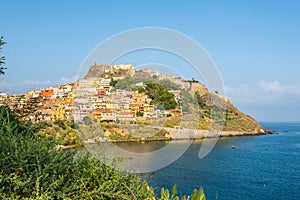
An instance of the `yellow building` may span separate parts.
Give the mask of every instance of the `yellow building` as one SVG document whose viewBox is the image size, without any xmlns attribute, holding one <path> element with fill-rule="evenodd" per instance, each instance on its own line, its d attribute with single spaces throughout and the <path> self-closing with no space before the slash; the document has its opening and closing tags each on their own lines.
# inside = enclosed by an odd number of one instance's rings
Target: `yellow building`
<svg viewBox="0 0 300 200">
<path fill-rule="evenodd" d="M 119 109 L 119 105 L 118 104 L 108 103 L 107 106 L 108 109 Z"/>
<path fill-rule="evenodd" d="M 66 114 L 64 106 L 55 106 L 51 107 L 50 117 L 51 121 L 60 120 L 66 120 Z"/>
</svg>

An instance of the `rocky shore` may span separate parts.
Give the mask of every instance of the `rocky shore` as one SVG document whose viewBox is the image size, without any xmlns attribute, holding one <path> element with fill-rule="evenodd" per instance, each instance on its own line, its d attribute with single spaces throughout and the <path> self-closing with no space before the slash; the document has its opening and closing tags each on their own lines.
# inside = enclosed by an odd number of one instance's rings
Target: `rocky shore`
<svg viewBox="0 0 300 200">
<path fill-rule="evenodd" d="M 272 134 L 273 132 L 274 131 L 263 129 L 259 130 L 261 131 L 252 132 L 232 131 L 220 131 L 202 130 L 184 129 L 164 128 L 165 130 L 169 132 L 171 138 L 174 139 L 196 139 L 211 138 L 226 137 L 245 136 L 252 136 L 259 135 Z"/>
<path fill-rule="evenodd" d="M 201 130 L 185 129 L 163 128 L 170 134 L 165 137 L 157 138 L 146 138 L 142 137 L 137 139 L 133 139 L 111 140 L 93 140 L 83 141 L 82 144 L 70 145 L 57 145 L 54 150 L 66 150 L 75 148 L 80 146 L 92 144 L 111 142 L 114 143 L 124 143 L 128 142 L 137 143 L 143 143 L 159 141 L 185 140 L 201 139 L 208 138 L 234 137 L 247 136 L 254 136 L 271 134 L 275 133 L 271 130 L 263 129 L 260 131 L 256 132 L 252 132 L 230 131 L 217 131 Z"/>
</svg>

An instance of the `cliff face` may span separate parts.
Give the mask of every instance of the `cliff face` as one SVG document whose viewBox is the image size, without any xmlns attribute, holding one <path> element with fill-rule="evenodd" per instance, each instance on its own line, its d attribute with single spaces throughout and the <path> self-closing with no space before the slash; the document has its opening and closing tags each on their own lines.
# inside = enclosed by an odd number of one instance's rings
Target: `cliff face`
<svg viewBox="0 0 300 200">
<path fill-rule="evenodd" d="M 228 104 L 227 102 L 226 120 L 224 125 L 224 129 L 222 130 L 229 131 L 235 130 L 236 131 L 255 132 L 264 132 L 263 128 L 261 126 L 255 119 L 248 115 L 243 113 L 236 108 L 230 101 Z"/>
<path fill-rule="evenodd" d="M 200 123 L 203 129 L 211 122 L 218 123 L 222 126 L 222 131 L 236 131 L 245 132 L 262 133 L 265 131 L 258 122 L 250 116 L 245 114 L 237 109 L 228 98 L 225 98 L 217 94 L 213 93 L 207 93 L 201 96 L 204 103 L 200 106 L 200 113 L 202 113 Z"/>
</svg>

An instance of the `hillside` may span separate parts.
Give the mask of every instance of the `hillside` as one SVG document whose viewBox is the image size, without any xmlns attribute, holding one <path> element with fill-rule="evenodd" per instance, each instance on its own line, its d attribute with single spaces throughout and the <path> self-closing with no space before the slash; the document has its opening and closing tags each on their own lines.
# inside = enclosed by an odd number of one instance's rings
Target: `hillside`
<svg viewBox="0 0 300 200">
<path fill-rule="evenodd" d="M 206 130 L 211 128 L 226 131 L 254 132 L 252 133 L 264 132 L 264 130 L 258 122 L 250 116 L 239 111 L 232 103 L 229 99 L 210 91 L 202 84 L 195 80 L 188 81 L 168 75 L 157 72 L 151 72 L 150 69 L 137 70 L 129 64 L 117 66 L 112 66 L 95 64 L 95 65 L 91 67 L 85 78 L 101 78 L 105 77 L 114 80 L 113 89 L 114 91 L 118 89 L 133 91 L 138 91 L 151 96 L 152 99 L 158 99 L 159 95 L 159 91 L 155 93 L 153 89 L 151 94 L 137 85 L 141 84 L 146 89 L 151 85 L 156 84 L 157 88 L 163 87 L 166 88 L 173 93 L 174 98 L 178 98 L 178 106 L 176 109 L 170 110 L 170 116 L 166 118 L 163 123 L 165 127 L 172 127 L 179 126 L 196 129 L 202 129 Z M 152 95 L 158 95 L 156 98 Z"/>
<path fill-rule="evenodd" d="M 149 69 L 136 70 L 131 64 L 114 65 L 96 64 L 91 66 L 86 76 L 73 83 L 31 91 L 25 94 L 8 96 L 3 102 L 16 112 L 22 119 L 34 122 L 44 122 L 42 131 L 46 136 L 54 139 L 57 144 L 70 145 L 81 143 L 79 137 L 85 142 L 106 141 L 106 140 L 121 141 L 127 140 L 138 141 L 142 139 L 149 140 L 168 140 L 172 137 L 171 132 L 175 132 L 179 129 L 217 130 L 222 132 L 226 135 L 236 135 L 265 133 L 266 131 L 251 117 L 238 110 L 229 99 L 209 90 L 202 84 L 195 80 L 186 80 L 157 72 L 153 72 Z"/>
<path fill-rule="evenodd" d="M 264 132 L 264 131 L 260 124 L 254 119 L 250 116 L 240 111 L 234 106 L 230 100 L 219 95 L 214 93 L 207 93 L 203 95 L 202 94 L 201 98 L 203 102 L 199 104 L 201 116 L 200 125 L 200 129 L 204 129 L 208 126 L 212 119 L 211 115 L 217 114 L 222 115 L 214 117 L 215 121 L 214 122 L 217 123 L 216 121 L 219 117 L 225 121 L 218 122 L 223 125 L 223 131 L 230 131 L 253 132 Z M 214 114 L 212 113 L 212 109 L 216 110 Z M 212 105 L 212 98 L 214 103 Z"/>
</svg>

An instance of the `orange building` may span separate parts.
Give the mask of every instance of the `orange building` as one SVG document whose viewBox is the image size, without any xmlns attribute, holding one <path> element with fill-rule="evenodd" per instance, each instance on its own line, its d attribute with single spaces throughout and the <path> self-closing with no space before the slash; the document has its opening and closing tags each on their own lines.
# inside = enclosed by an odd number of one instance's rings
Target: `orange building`
<svg viewBox="0 0 300 200">
<path fill-rule="evenodd" d="M 54 94 L 54 93 L 53 89 L 42 89 L 41 92 L 41 96 L 44 97 L 50 96 Z"/>
</svg>

